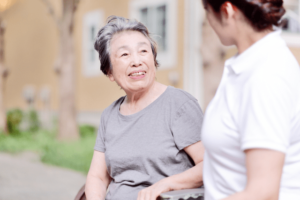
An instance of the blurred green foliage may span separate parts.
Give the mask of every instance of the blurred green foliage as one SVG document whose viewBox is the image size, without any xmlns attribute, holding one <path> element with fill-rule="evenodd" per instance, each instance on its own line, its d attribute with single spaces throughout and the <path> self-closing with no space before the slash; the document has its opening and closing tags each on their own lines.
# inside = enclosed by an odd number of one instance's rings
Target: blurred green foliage
<svg viewBox="0 0 300 200">
<path fill-rule="evenodd" d="M 20 125 L 23 118 L 23 112 L 19 109 L 12 109 L 7 112 L 7 128 L 9 133 L 12 134 L 19 134 L 20 132 Z"/>
<path fill-rule="evenodd" d="M 93 149 L 95 143 L 96 133 L 96 128 L 89 125 L 83 125 L 79 126 L 79 130 L 81 138 L 77 141 L 73 141 L 65 142 L 56 140 L 56 134 L 52 131 L 41 130 L 38 114 L 35 110 L 30 110 L 27 112 L 23 112 L 19 109 L 13 109 L 7 112 L 7 124 L 9 135 L 0 134 L 0 151 L 15 153 L 23 151 L 34 151 L 40 154 L 41 160 L 46 163 L 63 167 L 72 169 L 86 173 L 88 172 L 94 150 Z M 25 122 L 26 126 L 21 129 L 21 123 Z"/>
<path fill-rule="evenodd" d="M 66 142 L 56 140 L 56 136 L 53 132 L 41 130 L 34 132 L 19 132 L 19 134 L 10 134 L 8 135 L 0 134 L 0 151 L 15 153 L 22 151 L 34 151 L 38 153 L 41 157 L 41 161 L 50 164 L 72 169 L 82 172 L 87 173 L 89 169 L 94 149 L 93 149 L 95 142 L 95 134 L 91 134 L 91 128 L 85 128 L 90 126 L 85 125 L 85 126 L 80 127 L 80 130 L 85 130 L 82 135 L 85 135 L 77 141 L 70 141 Z"/>
<path fill-rule="evenodd" d="M 27 113 L 27 117 L 26 115 L 28 122 L 28 131 L 33 132 L 34 132 L 38 131 L 40 127 L 40 123 L 38 115 L 36 111 L 35 110 L 31 110 Z"/>
<path fill-rule="evenodd" d="M 9 133 L 15 135 L 20 134 L 21 130 L 22 131 L 20 126 L 22 122 L 25 122 L 27 126 L 25 131 L 31 132 L 35 132 L 39 130 L 40 128 L 40 123 L 39 119 L 38 114 L 35 110 L 32 109 L 27 112 L 23 112 L 22 110 L 18 109 L 12 109 L 7 112 L 7 128 Z"/>
<path fill-rule="evenodd" d="M 90 137 L 95 136 L 96 134 L 96 128 L 94 126 L 88 125 L 83 125 L 79 126 L 79 131 L 81 138 Z"/>
</svg>

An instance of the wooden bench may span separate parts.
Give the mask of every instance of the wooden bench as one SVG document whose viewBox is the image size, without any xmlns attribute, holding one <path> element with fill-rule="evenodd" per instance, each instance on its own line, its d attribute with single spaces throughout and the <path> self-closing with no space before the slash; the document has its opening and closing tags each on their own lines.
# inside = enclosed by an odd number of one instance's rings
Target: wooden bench
<svg viewBox="0 0 300 200">
<path fill-rule="evenodd" d="M 160 200 L 204 200 L 204 188 L 198 188 L 194 189 L 189 189 L 174 191 L 163 193 L 160 196 Z M 79 191 L 76 196 L 75 199 L 76 200 L 86 200 L 85 191 L 85 184 Z"/>
</svg>

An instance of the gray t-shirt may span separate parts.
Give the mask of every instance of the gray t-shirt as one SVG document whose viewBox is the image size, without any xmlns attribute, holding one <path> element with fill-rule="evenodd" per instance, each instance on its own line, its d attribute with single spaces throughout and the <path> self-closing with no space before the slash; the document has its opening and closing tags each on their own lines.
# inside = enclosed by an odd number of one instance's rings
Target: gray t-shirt
<svg viewBox="0 0 300 200">
<path fill-rule="evenodd" d="M 108 171 L 112 179 L 106 199 L 107 200 L 137 200 L 138 192 L 144 188 L 148 187 L 162 179 L 169 176 L 180 173 L 194 166 L 192 159 L 182 149 L 201 140 L 200 133 L 202 125 L 203 114 L 196 99 L 185 91 L 169 86 L 164 93 L 148 106 L 137 113 L 125 116 L 120 113 L 119 109 L 125 97 L 120 98 L 103 111 L 96 141 L 95 150 L 105 153 L 105 158 Z"/>
</svg>

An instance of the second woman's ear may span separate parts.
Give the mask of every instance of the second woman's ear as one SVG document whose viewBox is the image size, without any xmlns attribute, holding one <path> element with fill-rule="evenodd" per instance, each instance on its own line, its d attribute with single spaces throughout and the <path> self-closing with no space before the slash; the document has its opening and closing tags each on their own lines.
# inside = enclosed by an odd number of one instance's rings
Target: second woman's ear
<svg viewBox="0 0 300 200">
<path fill-rule="evenodd" d="M 220 10 L 221 12 L 222 22 L 225 22 L 227 20 L 234 18 L 234 17 L 238 11 L 237 7 L 233 5 L 233 4 L 229 2 L 225 2 L 221 7 Z"/>
</svg>

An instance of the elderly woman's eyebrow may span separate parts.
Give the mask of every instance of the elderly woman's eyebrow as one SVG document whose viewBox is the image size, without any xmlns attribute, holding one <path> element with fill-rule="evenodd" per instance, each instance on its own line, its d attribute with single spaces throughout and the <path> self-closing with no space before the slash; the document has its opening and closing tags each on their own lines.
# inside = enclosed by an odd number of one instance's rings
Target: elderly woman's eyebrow
<svg viewBox="0 0 300 200">
<path fill-rule="evenodd" d="M 118 47 L 117 51 L 121 49 L 128 49 L 129 48 L 128 45 L 124 45 L 119 47 Z M 148 46 L 148 43 L 144 42 L 139 42 L 138 45 L 139 46 L 145 45 Z"/>
<path fill-rule="evenodd" d="M 122 45 L 124 46 L 120 46 L 117 50 L 124 49 L 128 49 L 128 46 L 126 45 Z"/>
<path fill-rule="evenodd" d="M 148 47 L 148 43 L 144 42 L 140 42 L 139 41 L 138 46 L 147 45 Z"/>
</svg>

